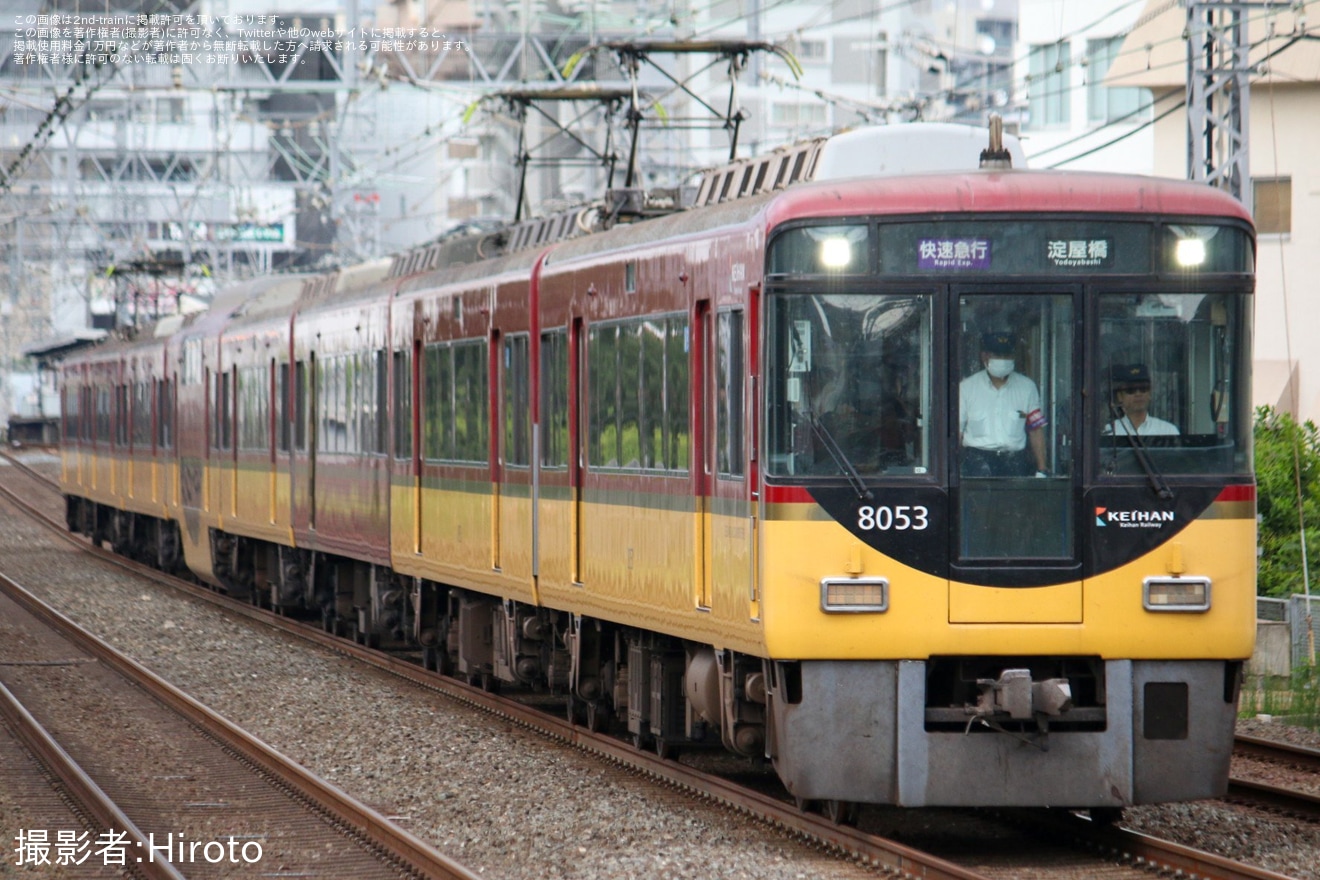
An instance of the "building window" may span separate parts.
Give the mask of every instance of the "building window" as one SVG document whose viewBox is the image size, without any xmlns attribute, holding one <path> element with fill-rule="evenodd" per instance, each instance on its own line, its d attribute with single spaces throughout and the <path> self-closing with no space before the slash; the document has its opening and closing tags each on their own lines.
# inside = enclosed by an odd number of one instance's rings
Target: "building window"
<svg viewBox="0 0 1320 880">
<path fill-rule="evenodd" d="M 1103 80 L 1120 51 L 1124 37 L 1118 36 L 1088 41 L 1087 49 L 1088 67 L 1087 79 L 1088 120 L 1093 123 L 1104 123 L 1144 117 L 1149 104 L 1145 89 L 1130 87 L 1106 87 Z"/>
<path fill-rule="evenodd" d="M 1253 178 L 1252 186 L 1253 217 L 1259 234 L 1291 234 L 1291 200 L 1292 190 L 1290 176 L 1279 178 Z"/>
<path fill-rule="evenodd" d="M 1070 45 L 1068 41 L 1032 46 L 1029 62 L 1029 118 L 1032 127 L 1065 125 L 1069 122 L 1070 84 L 1071 68 Z"/>
<path fill-rule="evenodd" d="M 812 39 L 804 39 L 800 41 L 797 56 L 798 60 L 804 63 L 811 62 L 822 62 L 826 60 L 827 50 L 826 40 Z"/>
<path fill-rule="evenodd" d="M 825 105 L 818 103 L 800 103 L 778 102 L 772 105 L 771 111 L 771 124 L 775 126 L 817 128 L 825 126 L 827 122 L 827 114 Z"/>
</svg>

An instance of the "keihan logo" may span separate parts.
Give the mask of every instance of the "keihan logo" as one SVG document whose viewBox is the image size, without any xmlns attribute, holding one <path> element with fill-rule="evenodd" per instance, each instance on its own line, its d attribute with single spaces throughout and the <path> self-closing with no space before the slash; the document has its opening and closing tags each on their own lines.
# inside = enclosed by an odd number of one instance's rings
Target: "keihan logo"
<svg viewBox="0 0 1320 880">
<path fill-rule="evenodd" d="M 1096 506 L 1095 510 L 1097 527 L 1106 527 L 1113 524 L 1123 528 L 1161 528 L 1164 523 L 1174 523 L 1176 514 L 1172 511 L 1128 510 L 1110 510 L 1105 507 Z"/>
</svg>

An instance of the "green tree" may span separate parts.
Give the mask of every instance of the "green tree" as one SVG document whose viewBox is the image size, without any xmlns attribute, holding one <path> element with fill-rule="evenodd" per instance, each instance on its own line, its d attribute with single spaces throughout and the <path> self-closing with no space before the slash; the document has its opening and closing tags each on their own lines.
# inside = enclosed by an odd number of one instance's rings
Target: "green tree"
<svg viewBox="0 0 1320 880">
<path fill-rule="evenodd" d="M 1320 563 L 1320 432 L 1311 420 L 1299 425 L 1292 415 L 1262 406 L 1257 409 L 1254 429 L 1256 478 L 1258 483 L 1259 543 L 1258 595 L 1281 597 L 1303 592 L 1301 542 L 1299 538 L 1298 495 L 1298 469 L 1299 464 L 1308 564 L 1312 573 Z"/>
</svg>

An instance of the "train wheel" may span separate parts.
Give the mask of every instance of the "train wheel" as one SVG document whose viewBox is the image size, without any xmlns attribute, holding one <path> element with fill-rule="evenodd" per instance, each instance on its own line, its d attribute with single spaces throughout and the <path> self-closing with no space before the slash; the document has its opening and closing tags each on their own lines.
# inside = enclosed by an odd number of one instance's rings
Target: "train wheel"
<svg viewBox="0 0 1320 880">
<path fill-rule="evenodd" d="M 799 796 L 794 796 L 795 804 L 798 810 L 803 813 L 807 813 L 814 812 L 817 805 L 815 801 Z"/>
<path fill-rule="evenodd" d="M 422 664 L 425 669 L 433 671 L 439 671 L 439 651 L 434 647 L 428 647 L 424 646 L 422 650 Z"/>
<path fill-rule="evenodd" d="M 608 726 L 610 718 L 609 708 L 598 701 L 593 700 L 586 703 L 586 727 L 593 732 L 603 732 Z"/>
<path fill-rule="evenodd" d="M 654 745 L 650 733 L 636 733 L 632 735 L 632 741 L 634 746 L 639 750 L 648 750 Z"/>
<path fill-rule="evenodd" d="M 678 747 L 670 740 L 666 738 L 657 736 L 654 742 L 654 749 L 657 756 L 665 760 L 675 759 L 679 753 Z"/>
<path fill-rule="evenodd" d="M 822 814 L 831 822 L 836 825 L 856 826 L 860 810 L 860 805 L 854 802 L 831 799 L 822 802 Z"/>
</svg>

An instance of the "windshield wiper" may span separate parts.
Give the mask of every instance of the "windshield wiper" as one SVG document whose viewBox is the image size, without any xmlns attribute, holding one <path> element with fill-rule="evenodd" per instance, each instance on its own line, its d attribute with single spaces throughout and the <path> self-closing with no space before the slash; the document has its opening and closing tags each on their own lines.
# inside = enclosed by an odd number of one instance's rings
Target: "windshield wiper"
<svg viewBox="0 0 1320 880">
<path fill-rule="evenodd" d="M 861 476 L 829 431 L 810 408 L 805 408 L 804 411 L 814 434 L 838 467 L 844 474 L 860 500 L 873 500 L 873 494 L 866 486 Z"/>
<path fill-rule="evenodd" d="M 1137 432 L 1132 426 L 1125 413 L 1117 421 L 1134 452 L 1135 457 L 1150 481 L 1151 486 L 1159 498 L 1166 500 L 1173 499 L 1174 493 L 1150 459 L 1147 448 Z"/>
</svg>

